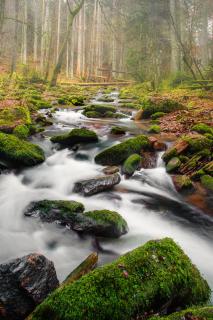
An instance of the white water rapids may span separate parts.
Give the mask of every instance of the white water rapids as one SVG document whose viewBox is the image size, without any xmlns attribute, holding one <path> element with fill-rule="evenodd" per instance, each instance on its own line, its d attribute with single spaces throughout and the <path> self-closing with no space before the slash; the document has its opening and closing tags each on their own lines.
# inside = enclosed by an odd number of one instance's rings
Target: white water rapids
<svg viewBox="0 0 213 320">
<path fill-rule="evenodd" d="M 118 211 L 126 220 L 129 226 L 129 233 L 119 239 L 113 240 L 100 240 L 100 245 L 107 251 L 99 254 L 101 263 L 112 260 L 119 255 L 140 245 L 151 239 L 166 237 L 171 237 L 178 242 L 207 279 L 213 289 L 213 273 L 212 226 L 207 225 L 198 211 L 186 204 L 180 196 L 175 192 L 170 178 L 166 173 L 162 163 L 160 153 L 157 168 L 142 170 L 136 174 L 133 178 L 126 180 L 122 176 L 122 182 L 113 191 L 102 193 L 86 198 L 72 192 L 74 183 L 81 179 L 92 178 L 100 173 L 103 168 L 94 163 L 94 156 L 99 150 L 118 142 L 107 138 L 108 123 L 103 120 L 101 126 L 95 121 L 88 121 L 78 112 L 62 110 L 55 113 L 55 125 L 45 133 L 46 138 L 34 139 L 45 149 L 47 157 L 46 162 L 32 169 L 24 170 L 16 174 L 12 173 L 0 176 L 0 263 L 34 252 L 42 253 L 54 262 L 59 279 L 62 280 L 94 250 L 92 237 L 80 238 L 77 233 L 55 224 L 40 223 L 39 219 L 24 217 L 23 211 L 30 202 L 44 199 L 75 200 L 83 203 L 87 210 L 94 209 L 107 209 Z M 66 149 L 58 151 L 50 142 L 48 135 L 65 131 L 80 124 L 92 128 L 101 136 L 101 142 L 95 145 L 83 146 L 76 152 Z"/>
</svg>

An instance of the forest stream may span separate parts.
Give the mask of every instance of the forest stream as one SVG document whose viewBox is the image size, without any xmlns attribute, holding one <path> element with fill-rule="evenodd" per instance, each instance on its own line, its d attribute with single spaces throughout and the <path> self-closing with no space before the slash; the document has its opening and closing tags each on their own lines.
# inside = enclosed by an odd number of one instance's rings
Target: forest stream
<svg viewBox="0 0 213 320">
<path fill-rule="evenodd" d="M 44 133 L 33 136 L 32 141 L 38 144 L 45 150 L 46 158 L 44 163 L 36 167 L 2 175 L 0 181 L 0 240 L 1 246 L 0 263 L 34 252 L 38 252 L 43 254 L 54 262 L 58 276 L 61 281 L 93 251 L 99 251 L 99 263 L 102 264 L 113 260 L 120 255 L 142 244 L 151 239 L 170 237 L 177 241 L 198 267 L 213 289 L 213 253 L 212 249 L 213 231 L 213 220 L 195 207 L 187 203 L 181 195 L 177 193 L 161 159 L 163 152 L 158 153 L 157 166 L 152 169 L 141 169 L 128 179 L 123 176 L 120 184 L 111 191 L 97 194 L 90 197 L 84 197 L 72 191 L 75 183 L 80 180 L 95 177 L 102 174 L 103 167 L 95 164 L 94 157 L 99 151 L 116 144 L 123 139 L 138 134 L 146 134 L 148 121 L 140 122 L 140 126 L 135 122 L 131 120 L 132 114 L 128 110 L 128 118 L 120 119 L 89 119 L 83 116 L 81 108 L 71 109 L 60 109 L 53 116 L 54 124 L 46 129 Z M 25 217 L 23 213 L 30 202 L 44 199 L 57 200 L 75 200 L 84 204 L 87 210 L 102 209 L 107 209 L 119 212 L 127 221 L 130 231 L 119 239 L 94 239 L 90 236 L 80 236 L 75 232 L 58 224 L 51 224 L 43 223 L 38 219 Z M 59 133 L 64 133 L 74 128 L 82 126 L 96 131 L 100 139 L 98 143 L 78 146 L 78 149 L 58 149 L 50 142 L 49 137 Z M 114 137 L 109 133 L 110 128 L 115 125 L 127 128 L 127 133 L 125 137 Z M 114 99 L 114 105 L 118 104 L 118 91 L 113 91 L 109 96 Z M 103 95 L 100 91 L 91 103 L 99 104 L 98 99 Z"/>
</svg>

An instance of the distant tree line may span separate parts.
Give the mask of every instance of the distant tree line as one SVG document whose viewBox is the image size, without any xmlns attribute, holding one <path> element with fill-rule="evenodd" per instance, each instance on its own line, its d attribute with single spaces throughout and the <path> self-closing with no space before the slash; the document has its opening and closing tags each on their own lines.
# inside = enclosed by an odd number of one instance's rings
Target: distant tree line
<svg viewBox="0 0 213 320">
<path fill-rule="evenodd" d="M 196 79 L 205 79 L 208 66 L 212 64 L 213 58 L 213 0 L 207 0 L 6 0 L 0 0 L 0 68 L 9 70 L 11 75 L 20 69 L 33 71 L 39 74 L 45 79 L 50 79 L 53 85 L 57 82 L 58 76 L 69 79 L 98 80 L 134 78 L 141 81 L 149 80 L 158 83 L 172 74 L 185 73 Z"/>
</svg>

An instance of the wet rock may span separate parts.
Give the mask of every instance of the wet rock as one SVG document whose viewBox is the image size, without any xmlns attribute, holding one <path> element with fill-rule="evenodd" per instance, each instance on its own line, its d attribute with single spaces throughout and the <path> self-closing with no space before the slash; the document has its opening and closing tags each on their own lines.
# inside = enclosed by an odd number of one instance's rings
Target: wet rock
<svg viewBox="0 0 213 320">
<path fill-rule="evenodd" d="M 172 177 L 173 182 L 175 187 L 178 192 L 184 191 L 193 190 L 193 184 L 190 178 L 186 175 L 176 175 Z"/>
<path fill-rule="evenodd" d="M 80 222 L 76 222 L 73 226 L 73 230 L 80 232 L 92 234 L 93 235 L 102 237 L 117 238 L 123 235 L 123 234 L 127 233 L 128 229 L 126 221 L 125 221 L 119 213 L 107 210 L 95 210 L 97 211 L 86 212 L 82 215 L 86 219 L 82 219 Z"/>
<path fill-rule="evenodd" d="M 80 203 L 75 201 L 52 200 L 41 200 L 43 201 L 34 202 L 29 205 L 26 209 L 24 213 L 25 216 L 34 217 L 39 217 L 43 222 L 47 222 L 49 223 L 57 221 L 61 223 L 63 225 L 67 225 L 71 226 L 73 222 L 75 222 L 78 213 L 83 213 L 84 209 L 84 205 Z"/>
<path fill-rule="evenodd" d="M 185 152 L 189 146 L 189 143 L 187 141 L 180 139 L 182 140 L 179 140 L 171 147 L 164 153 L 163 157 L 162 157 L 165 162 L 168 162 L 171 158 L 176 157 L 181 154 Z"/>
<path fill-rule="evenodd" d="M 58 287 L 59 283 L 53 263 L 42 255 L 38 254 L 32 254 L 13 260 L 8 263 L 0 265 L 0 318 L 3 320 L 14 320 L 23 319 L 31 313 L 37 305 L 41 303 L 50 293 Z"/>
<path fill-rule="evenodd" d="M 135 154 L 135 153 L 140 154 L 142 150 L 146 150 L 150 147 L 150 143 L 146 135 L 141 135 L 134 138 L 131 138 L 119 144 L 109 148 L 99 153 L 95 158 L 95 162 L 102 165 L 118 165 L 125 161 L 130 155 Z"/>
<path fill-rule="evenodd" d="M 7 134 L 11 134 L 16 126 L 16 124 L 12 124 L 14 125 L 1 125 L 0 128 L 0 132 L 6 133 Z"/>
<path fill-rule="evenodd" d="M 158 141 L 158 139 L 157 138 L 153 136 L 149 136 L 148 139 L 152 147 L 154 144 L 154 143 Z"/>
<path fill-rule="evenodd" d="M 142 155 L 141 167 L 145 169 L 148 169 L 155 168 L 157 164 L 157 157 L 156 153 L 152 152 L 143 152 Z"/>
<path fill-rule="evenodd" d="M 124 163 L 123 168 L 123 173 L 130 176 L 133 175 L 133 174 L 136 170 L 140 168 L 141 160 L 142 159 L 140 155 L 136 154 L 134 154 L 129 157 L 128 158 Z"/>
<path fill-rule="evenodd" d="M 180 167 L 181 163 L 180 159 L 176 157 L 175 157 L 171 159 L 168 163 L 166 167 L 167 172 L 173 172 L 175 171 Z"/>
<path fill-rule="evenodd" d="M 162 151 L 166 150 L 167 147 L 165 143 L 164 142 L 156 141 L 153 145 L 154 150 L 157 151 Z"/>
<path fill-rule="evenodd" d="M 123 135 L 127 132 L 126 131 L 124 128 L 116 126 L 117 127 L 112 127 L 110 133 L 114 135 Z"/>
<path fill-rule="evenodd" d="M 48 297 L 35 311 L 32 316 L 32 320 L 64 319 L 94 320 L 94 314 L 96 319 L 123 319 L 127 320 L 139 318 L 140 315 L 148 314 L 152 309 L 154 314 L 160 310 L 164 310 L 166 305 L 172 306 L 174 310 L 178 307 L 182 309 L 190 305 L 200 305 L 208 302 L 211 291 L 207 283 L 202 277 L 198 270 L 179 246 L 172 239 L 166 238 L 160 240 L 150 241 L 134 250 L 125 254 L 115 261 L 96 269 L 70 285 L 64 287 Z"/>
<path fill-rule="evenodd" d="M 53 123 L 53 121 L 48 119 L 48 118 L 42 115 L 38 115 L 34 120 L 36 124 L 37 123 L 44 126 L 51 126 Z"/>
<path fill-rule="evenodd" d="M 120 175 L 117 172 L 116 174 L 100 177 L 95 178 L 91 179 L 85 180 L 80 181 L 75 184 L 73 192 L 80 193 L 84 194 L 84 196 L 90 196 L 97 193 L 104 191 L 109 190 L 115 186 L 116 185 L 120 183 L 121 179 Z"/>
<path fill-rule="evenodd" d="M 143 109 L 140 110 L 135 114 L 133 118 L 135 120 L 133 121 L 138 121 L 142 119 L 143 117 Z"/>
<path fill-rule="evenodd" d="M 94 131 L 83 128 L 79 128 L 81 129 L 74 129 L 69 132 L 69 133 L 52 137 L 51 140 L 53 143 L 57 143 L 63 145 L 72 147 L 73 146 L 76 144 L 81 143 L 90 143 L 97 142 L 98 140 L 97 134 Z"/>
<path fill-rule="evenodd" d="M 119 172 L 119 167 L 115 166 L 110 166 L 103 169 L 104 174 L 109 175 L 115 174 L 115 173 Z"/>
<path fill-rule="evenodd" d="M 16 168 L 22 166 L 33 166 L 41 163 L 45 160 L 45 156 L 43 150 L 38 146 L 28 142 L 20 139 L 17 137 L 13 135 L 9 135 L 2 133 L 0 133 L 0 161 L 5 161 L 9 163 L 12 168 Z"/>
</svg>

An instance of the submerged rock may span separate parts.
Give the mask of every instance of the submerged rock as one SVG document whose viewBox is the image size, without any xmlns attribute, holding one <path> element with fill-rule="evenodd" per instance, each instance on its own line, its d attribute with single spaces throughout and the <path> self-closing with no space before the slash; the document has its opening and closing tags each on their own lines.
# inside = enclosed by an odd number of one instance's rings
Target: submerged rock
<svg viewBox="0 0 213 320">
<path fill-rule="evenodd" d="M 85 219 L 81 221 L 74 224 L 73 226 L 73 230 L 80 232 L 93 234 L 93 235 L 102 237 L 117 238 L 126 233 L 127 233 L 128 229 L 126 221 L 125 221 L 119 213 L 107 210 L 95 210 L 97 211 L 86 212 L 82 215 Z"/>
<path fill-rule="evenodd" d="M 6 161 L 7 162 L 8 161 L 11 166 L 15 168 L 21 166 L 33 166 L 42 163 L 45 159 L 44 153 L 42 149 L 38 146 L 33 144 L 26 141 L 21 140 L 17 137 L 13 135 L 3 134 L 5 133 L 0 133 L 0 160 Z"/>
<path fill-rule="evenodd" d="M 59 283 L 53 263 L 42 255 L 38 254 L 32 254 L 13 260 L 8 263 L 0 265 L 0 318 L 3 320 L 10 320 L 25 319 L 35 308 L 39 304 L 54 290 L 58 287 Z"/>
<path fill-rule="evenodd" d="M 142 159 L 140 155 L 136 154 L 134 154 L 127 158 L 128 159 L 124 162 L 123 169 L 123 173 L 128 175 L 132 175 L 137 169 L 139 169 L 141 162 Z"/>
<path fill-rule="evenodd" d="M 97 193 L 108 190 L 112 188 L 116 185 L 120 183 L 121 179 L 120 175 L 117 173 L 115 174 L 109 175 L 95 178 L 91 179 L 85 180 L 80 181 L 75 184 L 74 189 L 73 191 L 77 193 L 82 193 L 86 196 L 90 196 Z"/>
<path fill-rule="evenodd" d="M 83 128 L 79 129 L 74 129 L 69 132 L 69 133 L 52 137 L 51 140 L 52 142 L 67 146 L 72 146 L 79 143 L 91 143 L 96 142 L 98 141 L 98 137 L 96 133 L 90 130 Z"/>
<path fill-rule="evenodd" d="M 36 309 L 31 318 L 33 320 L 45 320 L 49 319 L 54 320 L 58 319 L 63 320 L 69 319 L 88 320 L 100 319 L 125 320 L 135 319 L 147 313 L 151 310 L 155 313 L 164 308 L 169 301 L 173 309 L 179 307 L 183 308 L 190 305 L 206 303 L 210 296 L 210 289 L 207 283 L 201 276 L 198 270 L 191 262 L 178 245 L 171 239 L 166 238 L 158 241 L 150 241 L 144 245 L 122 256 L 116 261 L 112 263 L 96 269 L 70 285 L 66 285 L 61 289 L 57 290 L 52 294 Z"/>
<path fill-rule="evenodd" d="M 148 139 L 145 135 L 141 135 L 134 138 L 131 138 L 119 144 L 109 148 L 96 155 L 95 159 L 96 163 L 103 165 L 118 165 L 125 161 L 130 155 L 135 154 L 135 153 L 140 154 L 142 150 L 144 150 L 150 147 L 150 143 Z"/>
</svg>

